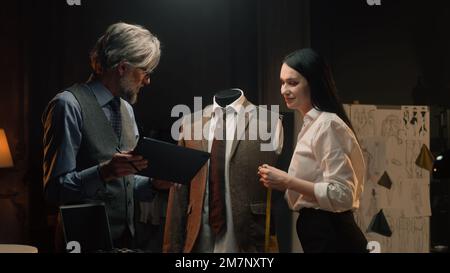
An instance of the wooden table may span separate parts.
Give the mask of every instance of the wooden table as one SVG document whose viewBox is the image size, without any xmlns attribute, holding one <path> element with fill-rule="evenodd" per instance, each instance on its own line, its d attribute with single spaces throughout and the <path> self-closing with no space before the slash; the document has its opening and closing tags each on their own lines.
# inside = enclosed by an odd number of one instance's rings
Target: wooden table
<svg viewBox="0 0 450 273">
<path fill-rule="evenodd" d="M 38 253 L 38 249 L 36 247 L 25 245 L 7 244 L 0 244 L 0 253 Z"/>
</svg>

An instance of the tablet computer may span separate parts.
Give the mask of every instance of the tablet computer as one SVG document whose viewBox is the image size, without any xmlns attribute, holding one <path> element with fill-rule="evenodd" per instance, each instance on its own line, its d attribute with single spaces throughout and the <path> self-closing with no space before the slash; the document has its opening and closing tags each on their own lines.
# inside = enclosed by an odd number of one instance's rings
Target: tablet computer
<svg viewBox="0 0 450 273">
<path fill-rule="evenodd" d="M 137 174 L 149 177 L 173 182 L 183 184 L 189 183 L 202 167 L 209 160 L 210 154 L 206 152 L 185 147 L 146 137 L 141 137 L 133 153 L 143 156 L 148 162 L 148 168 L 137 173 Z"/>
</svg>

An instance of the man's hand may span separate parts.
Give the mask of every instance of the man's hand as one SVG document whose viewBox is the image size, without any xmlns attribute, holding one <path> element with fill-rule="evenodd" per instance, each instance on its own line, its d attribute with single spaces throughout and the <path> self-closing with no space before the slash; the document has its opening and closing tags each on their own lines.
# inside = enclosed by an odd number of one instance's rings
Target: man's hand
<svg viewBox="0 0 450 273">
<path fill-rule="evenodd" d="M 130 175 L 147 168 L 149 162 L 139 155 L 134 155 L 129 152 L 125 152 L 123 153 L 116 153 L 111 160 L 100 164 L 99 171 L 101 177 L 103 181 L 108 182 L 114 179 Z"/>
</svg>

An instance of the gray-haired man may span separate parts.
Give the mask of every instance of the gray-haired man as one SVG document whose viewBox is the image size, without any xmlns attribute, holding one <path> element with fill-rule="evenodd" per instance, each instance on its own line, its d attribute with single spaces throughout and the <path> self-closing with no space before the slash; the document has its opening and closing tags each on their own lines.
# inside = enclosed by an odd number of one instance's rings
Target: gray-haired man
<svg viewBox="0 0 450 273">
<path fill-rule="evenodd" d="M 43 115 L 44 135 L 43 141 L 44 147 L 44 174 L 45 196 L 48 203 L 56 205 L 91 202 L 103 202 L 107 209 L 114 246 L 120 248 L 129 247 L 134 233 L 134 193 L 138 193 L 140 198 L 152 200 L 152 190 L 149 178 L 134 175 L 137 171 L 147 167 L 147 161 L 140 156 L 130 154 L 137 142 L 138 132 L 131 104 L 136 102 L 139 90 L 150 83 L 150 73 L 158 64 L 160 56 L 160 44 L 158 39 L 146 29 L 140 26 L 121 23 L 117 23 L 110 26 L 97 42 L 90 54 L 93 74 L 87 83 L 73 85 L 55 96 L 48 105 Z"/>
</svg>

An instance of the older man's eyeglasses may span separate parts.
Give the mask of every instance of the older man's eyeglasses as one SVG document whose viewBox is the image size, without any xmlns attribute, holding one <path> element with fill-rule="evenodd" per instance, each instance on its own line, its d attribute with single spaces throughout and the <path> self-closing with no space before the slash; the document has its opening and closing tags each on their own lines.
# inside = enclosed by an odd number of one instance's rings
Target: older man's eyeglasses
<svg viewBox="0 0 450 273">
<path fill-rule="evenodd" d="M 152 71 L 145 67 L 138 67 L 128 62 L 127 63 L 127 64 L 134 68 L 138 69 L 139 70 L 144 74 L 146 79 L 149 79 L 150 77 L 150 75 Z"/>
<path fill-rule="evenodd" d="M 142 71 L 147 79 L 151 78 L 150 77 L 150 75 L 152 71 L 147 70 L 146 68 L 142 68 L 138 67 L 138 69 Z"/>
</svg>

